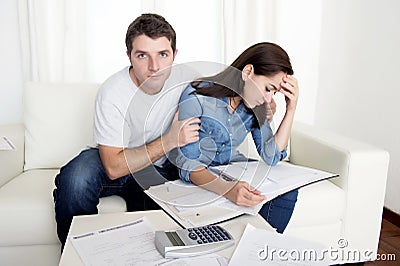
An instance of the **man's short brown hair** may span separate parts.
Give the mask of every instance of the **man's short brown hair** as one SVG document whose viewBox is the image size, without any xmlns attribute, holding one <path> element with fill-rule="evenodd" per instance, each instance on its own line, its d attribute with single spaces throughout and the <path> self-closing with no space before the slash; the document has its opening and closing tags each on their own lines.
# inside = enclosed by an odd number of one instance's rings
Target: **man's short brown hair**
<svg viewBox="0 0 400 266">
<path fill-rule="evenodd" d="M 128 54 L 130 54 L 132 50 L 132 43 L 135 38 L 143 34 L 151 38 L 165 37 L 169 39 L 173 53 L 176 49 L 176 34 L 174 30 L 170 24 L 166 21 L 164 17 L 156 14 L 143 14 L 135 19 L 129 26 L 126 35 L 125 41 L 127 49 Z"/>
</svg>

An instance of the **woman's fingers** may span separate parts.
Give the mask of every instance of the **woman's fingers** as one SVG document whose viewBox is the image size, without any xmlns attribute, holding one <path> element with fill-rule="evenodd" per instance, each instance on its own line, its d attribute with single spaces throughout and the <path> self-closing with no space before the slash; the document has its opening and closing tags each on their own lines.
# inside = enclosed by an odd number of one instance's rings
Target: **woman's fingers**
<svg viewBox="0 0 400 266">
<path fill-rule="evenodd" d="M 285 76 L 287 77 L 283 77 L 283 81 L 286 83 L 287 83 L 293 87 L 297 87 L 297 84 L 298 82 L 296 78 L 290 75 Z"/>
<path fill-rule="evenodd" d="M 237 183 L 238 189 L 238 193 L 237 202 L 235 202 L 239 205 L 246 206 L 253 206 L 258 204 L 265 200 L 265 197 L 261 195 L 260 191 L 256 190 L 250 186 L 247 182 L 242 181 Z"/>
<path fill-rule="evenodd" d="M 283 81 L 281 83 L 281 88 L 279 92 L 280 92 L 285 96 L 287 104 L 287 108 L 295 109 L 296 108 L 299 92 L 298 83 L 297 79 L 292 76 L 288 75 L 285 77 L 283 77 Z"/>
</svg>

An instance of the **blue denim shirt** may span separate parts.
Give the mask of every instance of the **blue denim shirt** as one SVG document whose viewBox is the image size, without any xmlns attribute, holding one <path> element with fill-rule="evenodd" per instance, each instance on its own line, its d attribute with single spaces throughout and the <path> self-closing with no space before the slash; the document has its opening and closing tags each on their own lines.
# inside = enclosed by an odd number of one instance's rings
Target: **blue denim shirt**
<svg viewBox="0 0 400 266">
<path fill-rule="evenodd" d="M 266 121 L 261 128 L 255 127 L 255 115 L 248 112 L 243 103 L 240 104 L 236 110 L 232 112 L 229 106 L 227 97 L 221 98 L 210 97 L 197 94 L 189 94 L 195 90 L 189 85 L 182 94 L 179 104 L 179 120 L 183 120 L 190 117 L 196 117 L 200 118 L 201 122 L 199 133 L 199 141 L 188 144 L 178 149 L 178 155 L 176 160 L 179 171 L 180 178 L 185 181 L 190 182 L 189 174 L 196 168 L 226 164 L 233 161 L 243 161 L 247 158 L 237 150 L 238 146 L 242 143 L 249 132 L 251 132 L 255 145 L 260 156 L 268 165 L 275 165 L 287 155 L 286 150 L 280 151 L 276 145 L 274 135 L 270 126 Z"/>
</svg>

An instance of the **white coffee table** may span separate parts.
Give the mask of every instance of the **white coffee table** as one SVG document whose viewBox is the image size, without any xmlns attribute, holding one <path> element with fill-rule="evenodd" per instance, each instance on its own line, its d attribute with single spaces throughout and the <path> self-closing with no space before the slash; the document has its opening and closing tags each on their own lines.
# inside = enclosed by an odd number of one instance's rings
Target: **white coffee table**
<svg viewBox="0 0 400 266">
<path fill-rule="evenodd" d="M 63 266 L 70 265 L 84 265 L 69 239 L 70 236 L 77 235 L 113 226 L 130 222 L 146 216 L 152 224 L 159 230 L 171 230 L 182 229 L 179 225 L 162 210 L 152 210 L 150 211 L 130 212 L 101 214 L 95 215 L 75 216 L 72 222 L 64 250 L 61 257 L 59 265 Z M 223 223 L 219 223 L 231 233 L 235 240 L 236 245 L 217 253 L 227 258 L 231 257 L 236 246 L 242 234 L 247 223 L 251 224 L 257 228 L 262 228 L 268 230 L 274 230 L 261 216 L 244 215 Z"/>
</svg>

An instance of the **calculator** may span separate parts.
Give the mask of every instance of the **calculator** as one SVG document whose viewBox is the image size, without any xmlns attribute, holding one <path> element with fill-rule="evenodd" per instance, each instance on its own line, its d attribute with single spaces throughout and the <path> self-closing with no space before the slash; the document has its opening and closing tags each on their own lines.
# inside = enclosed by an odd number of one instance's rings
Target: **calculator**
<svg viewBox="0 0 400 266">
<path fill-rule="evenodd" d="M 176 231 L 155 231 L 155 245 L 158 251 L 166 258 L 178 258 L 196 256 L 215 252 L 224 249 L 233 245 L 235 241 L 229 232 L 220 226 L 216 225 L 206 225 L 206 226 L 175 230 Z"/>
</svg>

